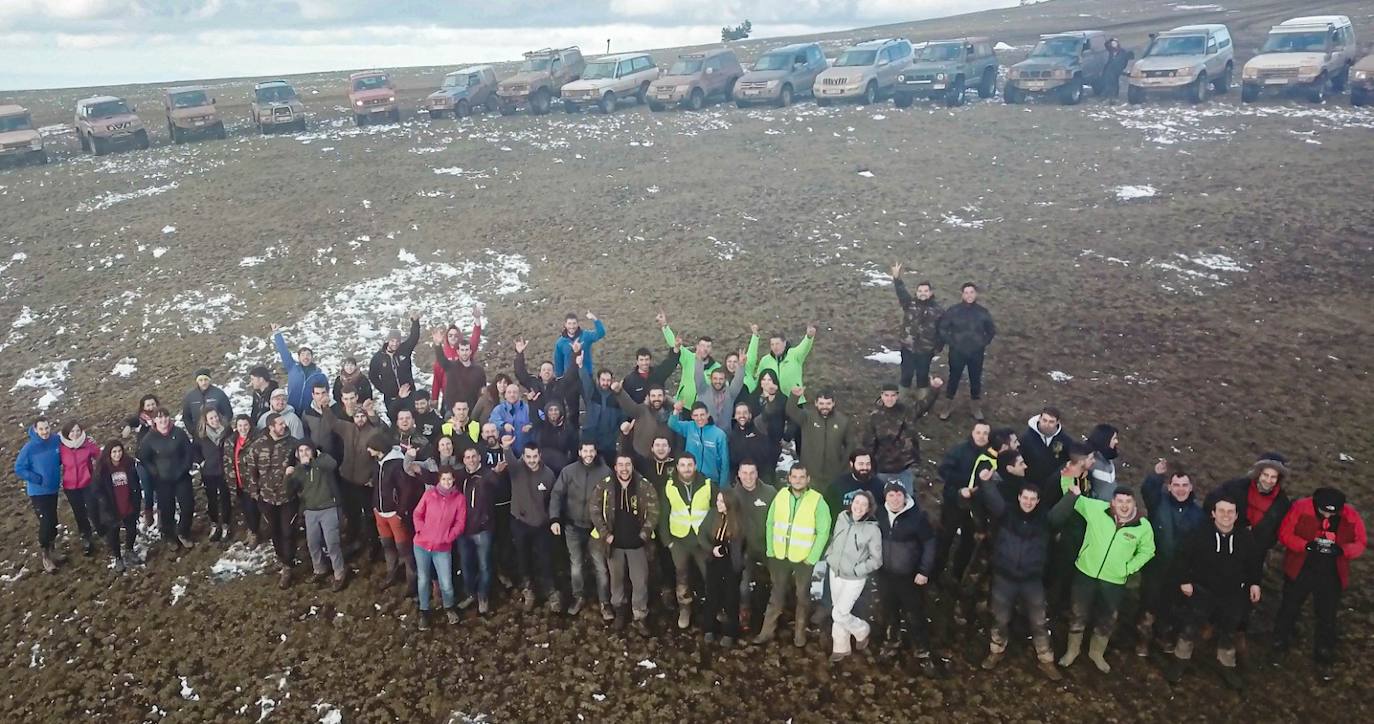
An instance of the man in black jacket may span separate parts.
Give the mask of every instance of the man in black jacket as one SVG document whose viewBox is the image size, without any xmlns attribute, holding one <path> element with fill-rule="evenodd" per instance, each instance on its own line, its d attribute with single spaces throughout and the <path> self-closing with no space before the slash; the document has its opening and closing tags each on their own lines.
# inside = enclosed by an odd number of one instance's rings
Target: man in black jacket
<svg viewBox="0 0 1374 724">
<path fill-rule="evenodd" d="M 981 407 L 982 389 L 982 376 L 985 351 L 995 337 L 996 329 L 990 314 L 983 306 L 977 303 L 978 291 L 976 285 L 970 282 L 964 284 L 961 290 L 961 302 L 946 309 L 941 316 L 938 328 L 939 338 L 949 346 L 949 379 L 945 387 L 945 400 L 939 415 L 940 420 L 948 420 L 952 412 L 955 398 L 964 370 L 968 371 L 971 412 L 975 420 L 981 421 L 985 418 Z"/>
<path fill-rule="evenodd" d="M 1100 95 L 1108 105 L 1114 104 L 1119 98 L 1121 77 L 1125 74 L 1129 65 L 1134 58 L 1134 52 L 1123 48 L 1118 40 L 1113 37 L 1106 42 L 1107 57 L 1103 71 Z"/>
<path fill-rule="evenodd" d="M 174 542 L 184 549 L 194 547 L 190 537 L 195 503 L 190 473 L 193 457 L 193 448 L 185 431 L 172 425 L 171 417 L 167 410 L 159 408 L 153 418 L 154 427 L 143 438 L 137 458 L 146 471 L 150 483 L 155 488 L 161 533 L 164 540 Z"/>
<path fill-rule="evenodd" d="M 1058 681 L 1063 677 L 1055 665 L 1046 618 L 1046 598 L 1043 580 L 1052 532 L 1046 507 L 1040 501 L 1040 487 L 1026 480 L 1018 494 L 1015 506 L 1008 506 L 1003 497 L 990 482 L 979 483 L 979 494 L 992 517 L 999 522 L 998 532 L 993 541 L 992 566 L 991 606 L 995 622 L 991 633 L 990 652 L 980 666 L 985 670 L 993 670 L 1004 656 L 1010 639 L 1009 629 L 1012 616 L 1018 604 L 1026 613 L 1040 670 L 1049 680 Z"/>
<path fill-rule="evenodd" d="M 728 433 L 727 448 L 730 454 L 731 466 L 731 480 L 737 477 L 740 464 L 745 460 L 754 461 L 759 477 L 769 484 L 776 482 L 776 472 L 779 450 L 770 437 L 757 429 L 753 419 L 753 413 L 748 403 L 740 402 L 734 405 L 734 416 Z"/>
<path fill-rule="evenodd" d="M 194 374 L 195 385 L 184 395 L 182 410 L 182 423 L 186 431 L 190 431 L 190 436 L 195 437 L 194 431 L 199 429 L 199 423 L 203 409 L 212 408 L 219 410 L 222 420 L 227 421 L 233 419 L 233 409 L 229 399 L 222 389 L 211 382 L 211 370 L 207 368 L 200 368 Z"/>
<path fill-rule="evenodd" d="M 403 408 L 410 409 L 414 388 L 412 356 L 420 337 L 420 314 L 414 311 L 410 316 L 411 321 L 409 334 L 403 339 L 398 329 L 390 331 L 382 348 L 373 355 L 369 365 L 368 378 L 376 392 L 382 395 L 388 415 L 388 419 L 394 422 L 396 410 Z"/>
<path fill-rule="evenodd" d="M 277 382 L 271 379 L 270 370 L 265 366 L 259 365 L 250 369 L 250 388 L 252 396 L 250 419 L 256 421 L 262 418 L 269 410 L 269 405 L 271 394 L 279 386 Z"/>
<path fill-rule="evenodd" d="M 1026 479 L 1039 487 L 1041 501 L 1049 510 L 1062 496 L 1058 474 L 1068 459 L 1068 449 L 1072 438 L 1062 427 L 1063 416 L 1055 406 L 1045 406 L 1038 415 L 1031 417 L 1027 423 L 1027 429 L 1022 432 L 1019 439 L 1020 445 L 1019 449 L 1027 464 Z"/>
<path fill-rule="evenodd" d="M 671 354 L 662 362 L 653 366 L 653 353 L 647 348 L 640 348 L 636 353 L 636 366 L 623 379 L 622 388 L 635 403 L 642 404 L 647 396 L 649 389 L 666 385 L 667 380 L 680 365 L 680 345 L 674 347 Z"/>
<path fill-rule="evenodd" d="M 888 632 L 885 650 L 898 646 L 902 620 L 905 622 L 908 641 L 915 646 L 918 667 L 928 676 L 933 676 L 938 672 L 930 651 L 930 642 L 925 613 L 925 591 L 933 575 L 936 549 L 934 534 L 926 517 L 899 482 L 888 482 L 883 491 L 884 504 L 876 513 L 883 539 L 882 566 L 878 573 L 880 597 Z"/>
<path fill-rule="evenodd" d="M 951 574 L 956 579 L 960 578 L 971 557 L 974 533 L 971 511 L 959 503 L 959 489 L 970 486 L 977 460 L 987 451 L 991 434 L 990 426 L 982 422 L 974 424 L 969 438 L 948 451 L 938 468 L 939 475 L 943 482 L 943 490 L 941 502 L 941 527 L 939 533 L 935 569 L 937 576 L 943 571 L 956 537 L 960 539 L 959 553 L 955 560 Z"/>
<path fill-rule="evenodd" d="M 514 368 L 516 379 L 529 393 L 532 423 L 536 412 L 543 413 L 550 404 L 557 403 L 561 405 L 565 417 L 574 430 L 579 429 L 580 416 L 579 405 L 581 392 L 580 367 L 571 364 L 562 377 L 555 377 L 553 361 L 545 360 L 540 363 L 537 376 L 530 374 L 527 366 L 525 352 L 528 342 L 520 338 L 514 344 L 515 353 Z M 581 353 L 581 342 L 573 342 L 574 355 Z"/>
</svg>

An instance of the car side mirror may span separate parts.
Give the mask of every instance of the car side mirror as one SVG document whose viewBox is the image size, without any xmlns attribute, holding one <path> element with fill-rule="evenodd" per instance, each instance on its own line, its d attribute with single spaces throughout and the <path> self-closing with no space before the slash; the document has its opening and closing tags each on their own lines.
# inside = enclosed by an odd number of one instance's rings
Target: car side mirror
<svg viewBox="0 0 1374 724">
<path fill-rule="evenodd" d="M 134 106 L 130 106 L 130 113 L 136 113 L 138 109 Z"/>
</svg>

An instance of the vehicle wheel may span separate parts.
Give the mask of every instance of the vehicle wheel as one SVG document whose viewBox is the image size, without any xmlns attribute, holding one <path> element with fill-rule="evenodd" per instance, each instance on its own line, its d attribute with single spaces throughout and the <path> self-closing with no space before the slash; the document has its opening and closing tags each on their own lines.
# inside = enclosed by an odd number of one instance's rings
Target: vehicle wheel
<svg viewBox="0 0 1374 724">
<path fill-rule="evenodd" d="M 1368 104 L 1368 98 L 1365 91 L 1359 88 L 1351 89 L 1350 98 L 1350 104 L 1354 107 L 1362 107 Z"/>
<path fill-rule="evenodd" d="M 137 148 L 141 150 L 147 150 L 150 146 L 150 141 L 146 131 L 140 131 L 135 134 L 136 144 Z"/>
<path fill-rule="evenodd" d="M 399 124 L 401 119 L 401 113 L 398 109 L 394 109 L 389 113 L 390 122 L 392 123 Z"/>
<path fill-rule="evenodd" d="M 465 100 L 460 100 L 456 105 L 453 111 L 453 113 L 455 120 L 466 118 L 470 113 L 468 102 Z"/>
<path fill-rule="evenodd" d="M 696 88 L 691 91 L 685 104 L 684 104 L 689 110 L 698 111 L 704 107 L 705 103 L 705 95 L 700 88 Z"/>
<path fill-rule="evenodd" d="M 1220 76 L 1213 80 L 1213 92 L 1217 95 L 1223 95 L 1228 94 L 1232 84 L 1233 66 L 1228 64 Z"/>
<path fill-rule="evenodd" d="M 825 98 L 817 98 L 816 100 L 818 107 L 830 107 L 832 104 L 832 100 Z"/>
<path fill-rule="evenodd" d="M 1128 85 L 1127 90 L 1127 99 L 1128 103 L 1134 105 L 1144 103 L 1146 99 L 1146 91 L 1138 86 Z"/>
<path fill-rule="evenodd" d="M 1247 84 L 1242 85 L 1241 99 L 1243 103 L 1252 103 L 1258 100 L 1260 92 L 1258 86 Z"/>
<path fill-rule="evenodd" d="M 227 136 L 226 130 L 222 122 L 221 122 L 216 125 L 215 137 L 219 140 L 225 140 Z"/>
<path fill-rule="evenodd" d="M 516 111 L 516 107 L 509 105 L 501 105 L 499 111 L 502 116 L 508 116 L 513 115 Z"/>
<path fill-rule="evenodd" d="M 1021 97 L 1016 86 L 1009 81 L 1004 87 L 1003 94 L 1004 103 L 1009 104 L 1016 104 L 1021 101 Z"/>
<path fill-rule="evenodd" d="M 747 109 L 749 104 L 744 101 L 740 100 L 736 100 L 735 103 L 736 107 L 740 109 Z"/>
<path fill-rule="evenodd" d="M 530 111 L 531 115 L 543 115 L 549 112 L 551 105 L 551 96 L 547 90 L 542 89 L 537 91 L 530 101 Z"/>
<path fill-rule="evenodd" d="M 781 88 L 777 104 L 777 106 L 781 108 L 785 108 L 790 106 L 793 100 L 793 89 L 790 84 L 786 84 Z"/>
<path fill-rule="evenodd" d="M 578 105 L 574 103 L 571 103 L 565 100 L 563 102 L 563 106 L 565 113 L 570 114 L 574 114 L 578 113 L 580 109 Z"/>
<path fill-rule="evenodd" d="M 870 81 L 868 85 L 866 86 L 862 101 L 864 105 L 871 105 L 877 102 L 878 90 L 876 82 Z"/>
<path fill-rule="evenodd" d="M 1060 89 L 1060 102 L 1064 105 L 1076 105 L 1082 100 L 1083 92 L 1083 86 L 1080 77 L 1074 77 L 1072 80 Z"/>
<path fill-rule="evenodd" d="M 646 104 L 649 88 L 649 83 L 647 82 L 641 84 L 636 94 L 636 103 L 641 106 Z"/>
<path fill-rule="evenodd" d="M 90 145 L 88 141 L 88 137 L 84 134 L 79 133 L 78 136 L 79 144 L 82 152 L 90 152 L 91 150 Z"/>
<path fill-rule="evenodd" d="M 355 125 L 358 127 L 362 127 L 366 125 L 367 121 L 366 116 L 363 115 L 355 114 Z"/>
<path fill-rule="evenodd" d="M 979 84 L 978 91 L 979 97 L 983 99 L 990 99 L 994 97 L 996 92 L 996 75 L 995 70 L 991 67 L 987 67 L 984 71 Z"/>
<path fill-rule="evenodd" d="M 169 135 L 174 144 L 181 144 L 184 140 L 184 134 L 175 126 L 169 123 Z"/>
<path fill-rule="evenodd" d="M 1190 87 L 1188 91 L 1188 97 L 1190 102 L 1194 104 L 1199 104 L 1203 103 L 1208 99 L 1210 88 L 1210 83 L 1205 72 L 1200 73 L 1198 77 Z"/>
<path fill-rule="evenodd" d="M 107 152 L 106 144 L 102 139 L 92 136 L 90 140 L 91 148 L 94 155 L 99 156 L 104 156 Z"/>
<path fill-rule="evenodd" d="M 41 165 L 45 165 L 49 163 L 49 156 L 45 150 L 37 153 L 35 157 L 37 164 Z"/>
<path fill-rule="evenodd" d="M 652 112 L 661 112 L 665 110 L 665 106 L 662 104 L 655 101 L 649 101 L 648 104 L 649 107 Z"/>
<path fill-rule="evenodd" d="M 954 85 L 948 92 L 946 99 L 946 107 L 955 107 L 964 105 L 966 88 L 964 79 L 961 77 L 956 79 Z"/>
<path fill-rule="evenodd" d="M 1320 104 L 1325 103 L 1329 81 L 1324 74 L 1318 77 L 1312 84 L 1308 94 L 1311 102 L 1315 104 Z"/>
<path fill-rule="evenodd" d="M 617 101 L 614 92 L 608 92 L 603 95 L 599 104 L 599 109 L 603 115 L 610 115 L 616 109 Z"/>
</svg>

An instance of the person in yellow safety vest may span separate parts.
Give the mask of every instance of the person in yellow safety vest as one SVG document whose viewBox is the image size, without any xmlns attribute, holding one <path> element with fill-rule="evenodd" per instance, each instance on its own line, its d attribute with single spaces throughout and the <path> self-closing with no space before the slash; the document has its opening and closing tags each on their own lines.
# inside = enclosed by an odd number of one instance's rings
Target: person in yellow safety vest
<svg viewBox="0 0 1374 724">
<path fill-rule="evenodd" d="M 791 581 L 796 599 L 794 626 L 794 646 L 805 647 L 812 571 L 824 553 L 833 522 L 829 507 L 820 493 L 810 488 L 810 476 L 804 465 L 796 464 L 789 471 L 787 489 L 778 492 L 769 508 L 767 519 L 767 555 L 773 588 L 760 632 L 753 644 L 764 644 L 772 641 L 787 595 L 786 581 Z"/>
<path fill-rule="evenodd" d="M 711 480 L 698 472 L 695 456 L 685 452 L 677 458 L 676 469 L 665 483 L 664 496 L 668 510 L 661 537 L 668 547 L 675 571 L 676 593 L 679 614 L 678 628 L 687 629 L 691 622 L 691 605 L 693 601 L 690 572 L 692 564 L 696 567 L 700 580 L 705 581 L 705 552 L 698 539 L 698 532 L 710 505 Z"/>
</svg>

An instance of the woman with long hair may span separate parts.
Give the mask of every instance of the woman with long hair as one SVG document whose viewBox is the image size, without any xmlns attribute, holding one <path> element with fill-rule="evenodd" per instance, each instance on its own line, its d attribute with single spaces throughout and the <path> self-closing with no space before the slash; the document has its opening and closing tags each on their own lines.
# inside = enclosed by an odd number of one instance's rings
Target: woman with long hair
<svg viewBox="0 0 1374 724">
<path fill-rule="evenodd" d="M 223 442 L 234 435 L 223 421 L 218 409 L 207 408 L 199 421 L 197 434 L 194 441 L 196 461 L 201 464 L 201 480 L 207 500 L 207 513 L 211 521 L 209 540 L 217 542 L 227 537 L 232 519 L 232 510 L 224 466 Z"/>
<path fill-rule="evenodd" d="M 127 419 L 122 435 L 127 440 L 132 440 L 134 444 L 126 451 L 134 460 L 136 471 L 141 481 L 147 481 L 148 477 L 142 464 L 136 457 L 146 434 L 154 428 L 153 417 L 161 406 L 157 395 L 148 394 L 141 397 L 136 412 Z M 154 521 L 154 512 L 156 508 L 156 494 L 152 485 L 142 484 L 143 506 L 142 516 L 144 528 L 151 528 Z"/>
<path fill-rule="evenodd" d="M 88 490 L 93 478 L 94 465 L 101 452 L 99 445 L 87 435 L 79 422 L 69 421 L 61 428 L 60 447 L 62 489 L 72 511 L 83 542 L 84 555 L 89 556 L 94 552 L 94 530 L 88 509 Z"/>
<path fill-rule="evenodd" d="M 92 515 L 95 521 L 103 532 L 112 560 L 114 571 L 123 573 L 127 564 L 139 563 L 134 547 L 136 539 L 142 489 L 135 462 L 121 441 L 113 441 L 106 444 L 100 456 L 91 490 Z M 121 528 L 124 533 L 123 546 L 119 545 Z"/>
<path fill-rule="evenodd" d="M 706 608 L 704 615 L 705 639 L 709 644 L 719 640 L 723 647 L 731 648 L 739 637 L 740 581 L 744 563 L 744 538 L 741 528 L 742 519 L 736 497 L 727 489 L 717 489 L 713 503 L 698 531 L 699 538 L 706 551 Z M 722 612 L 725 622 L 720 622 Z"/>
</svg>

